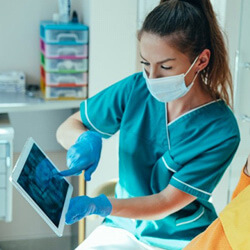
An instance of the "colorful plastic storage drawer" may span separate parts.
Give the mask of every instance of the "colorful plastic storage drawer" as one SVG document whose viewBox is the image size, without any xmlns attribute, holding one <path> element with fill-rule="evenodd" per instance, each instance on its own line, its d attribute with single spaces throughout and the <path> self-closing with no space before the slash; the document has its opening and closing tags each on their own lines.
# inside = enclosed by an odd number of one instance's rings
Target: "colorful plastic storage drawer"
<svg viewBox="0 0 250 250">
<path fill-rule="evenodd" d="M 80 87 L 46 87 L 45 90 L 45 98 L 48 99 L 76 99 L 80 98 L 84 99 L 87 98 L 87 86 L 84 86 Z"/>
<path fill-rule="evenodd" d="M 45 56 L 45 57 L 50 58 L 55 58 L 74 59 L 87 58 L 88 56 L 88 45 L 61 45 L 51 44 L 47 44 L 42 40 L 40 40 L 40 46 L 41 50 Z"/>
<path fill-rule="evenodd" d="M 71 73 L 86 72 L 88 69 L 88 60 L 86 59 L 55 59 L 45 58 L 43 54 L 41 54 L 41 63 L 46 71 L 49 72 L 67 73 Z"/>
<path fill-rule="evenodd" d="M 56 44 L 87 44 L 88 42 L 88 27 L 82 24 L 78 23 L 66 23 L 68 24 L 60 23 L 55 23 L 51 21 L 42 21 L 40 27 L 40 35 L 43 41 L 47 43 Z"/>
<path fill-rule="evenodd" d="M 88 76 L 88 75 L 86 72 L 82 73 L 52 73 L 46 72 L 41 66 L 41 80 L 43 80 L 46 86 L 79 86 L 87 84 Z"/>
</svg>

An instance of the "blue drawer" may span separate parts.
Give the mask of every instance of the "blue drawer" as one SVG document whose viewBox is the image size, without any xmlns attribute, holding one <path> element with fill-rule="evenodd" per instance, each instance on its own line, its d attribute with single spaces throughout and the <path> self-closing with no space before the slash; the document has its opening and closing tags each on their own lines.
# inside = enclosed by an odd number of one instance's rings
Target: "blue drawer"
<svg viewBox="0 0 250 250">
<path fill-rule="evenodd" d="M 88 27 L 82 24 L 78 23 L 57 23 L 50 21 L 42 21 L 40 25 L 40 36 L 42 40 L 48 44 L 59 44 L 63 45 L 76 44 L 87 44 L 88 42 Z"/>
</svg>

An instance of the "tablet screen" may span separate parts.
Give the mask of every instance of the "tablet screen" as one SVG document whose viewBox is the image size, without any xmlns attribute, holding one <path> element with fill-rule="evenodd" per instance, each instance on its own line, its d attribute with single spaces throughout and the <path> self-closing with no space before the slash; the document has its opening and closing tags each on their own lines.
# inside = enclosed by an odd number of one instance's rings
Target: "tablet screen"
<svg viewBox="0 0 250 250">
<path fill-rule="evenodd" d="M 58 227 L 62 213 L 65 200 L 67 194 L 67 190 L 69 185 L 62 177 L 57 174 L 58 172 L 52 164 L 46 157 L 39 149 L 34 143 L 33 145 L 19 177 L 18 177 L 17 181 L 21 187 L 25 190 L 34 201 L 49 218 L 53 222 L 56 227 Z"/>
</svg>

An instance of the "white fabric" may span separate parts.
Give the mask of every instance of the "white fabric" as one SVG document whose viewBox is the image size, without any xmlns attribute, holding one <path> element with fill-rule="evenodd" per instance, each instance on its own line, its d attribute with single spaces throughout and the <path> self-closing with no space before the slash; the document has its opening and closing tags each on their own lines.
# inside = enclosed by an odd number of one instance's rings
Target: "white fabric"
<svg viewBox="0 0 250 250">
<path fill-rule="evenodd" d="M 155 250 L 159 249 L 160 250 L 162 248 L 158 248 L 147 245 L 146 244 L 139 241 L 134 235 L 127 231 L 123 229 L 111 227 L 103 225 L 100 225 L 90 234 L 88 238 L 77 247 L 76 250 L 86 250 L 84 249 L 93 250 Z"/>
</svg>

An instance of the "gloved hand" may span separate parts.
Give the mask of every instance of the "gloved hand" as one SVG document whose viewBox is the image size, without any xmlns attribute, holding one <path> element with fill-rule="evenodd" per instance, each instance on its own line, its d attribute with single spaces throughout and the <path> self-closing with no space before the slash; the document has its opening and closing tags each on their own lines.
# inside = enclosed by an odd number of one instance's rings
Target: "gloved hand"
<svg viewBox="0 0 250 250">
<path fill-rule="evenodd" d="M 98 164 L 100 157 L 102 146 L 102 141 L 101 137 L 97 132 L 91 131 L 87 131 L 82 134 L 79 137 L 74 145 L 70 147 L 67 153 L 67 164 L 69 168 L 69 170 L 67 170 L 60 172 L 60 175 L 65 176 L 76 175 L 80 174 L 84 169 L 85 171 L 84 176 L 86 181 L 90 181 L 92 173 L 94 172 Z"/>
<path fill-rule="evenodd" d="M 103 194 L 102 194 L 97 197 L 93 198 L 91 198 L 87 196 L 81 196 L 75 197 L 70 200 L 70 204 L 68 210 L 66 214 L 66 218 L 65 220 L 66 224 L 72 224 L 89 215 L 95 214 L 104 217 L 108 216 L 111 212 L 112 211 L 112 207 L 111 203 L 107 197 Z"/>
</svg>

